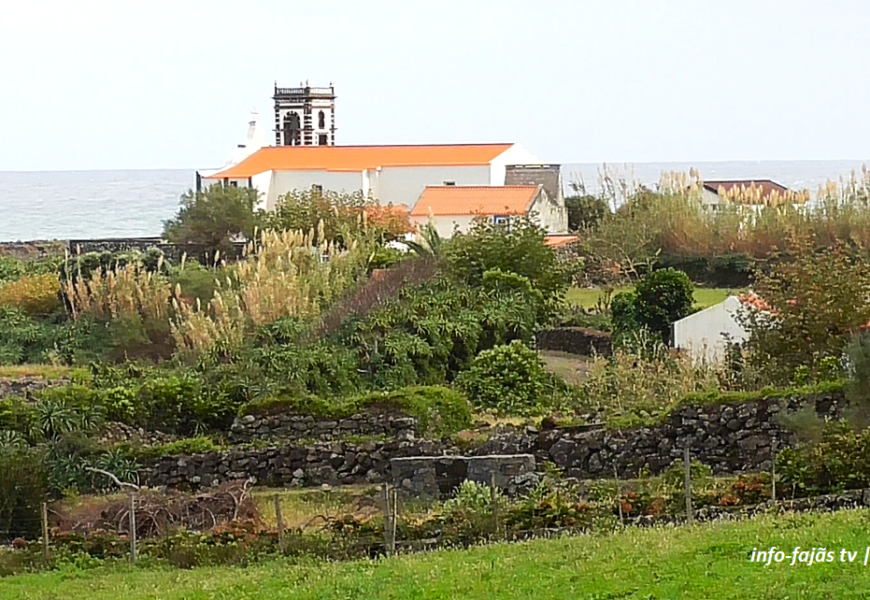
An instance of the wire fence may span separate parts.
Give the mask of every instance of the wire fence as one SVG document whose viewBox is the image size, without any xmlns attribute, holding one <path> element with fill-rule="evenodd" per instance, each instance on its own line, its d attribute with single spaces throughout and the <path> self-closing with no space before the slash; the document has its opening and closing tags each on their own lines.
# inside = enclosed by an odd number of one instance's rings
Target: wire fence
<svg viewBox="0 0 870 600">
<path fill-rule="evenodd" d="M 482 516 L 490 524 L 474 531 L 474 536 L 457 539 L 437 532 L 428 537 L 414 537 L 402 538 L 402 531 L 414 531 L 413 523 L 420 518 L 419 503 L 404 496 L 395 486 L 383 483 L 371 507 L 382 520 L 382 526 L 370 533 L 362 534 L 357 532 L 350 536 L 335 535 L 319 547 L 333 554 L 350 557 L 357 557 L 367 554 L 382 554 L 390 557 L 401 552 L 418 552 L 448 546 L 458 546 L 491 541 L 511 541 L 588 533 L 591 528 L 587 525 L 568 527 L 549 527 L 517 529 L 506 526 L 501 513 L 500 491 L 494 471 L 489 484 L 489 513 Z M 50 564 L 55 541 L 61 543 L 61 539 L 52 540 L 48 504 L 42 503 L 39 517 L 26 517 L 15 521 L 15 529 L 0 529 L 0 539 L 8 539 L 22 530 L 41 531 L 39 542 L 44 562 Z M 277 537 L 277 552 L 283 554 L 304 551 L 305 544 L 298 545 L 299 535 L 306 532 L 299 528 L 288 528 L 279 494 L 275 494 L 270 501 L 275 527 L 269 534 Z M 138 490 L 128 490 L 129 516 L 118 524 L 117 533 L 126 536 L 129 544 L 128 557 L 132 564 L 139 558 L 141 541 L 137 533 L 137 518 L 146 516 L 141 507 L 137 507 Z M 682 452 L 684 508 L 683 514 L 670 514 L 667 520 L 684 522 L 690 525 L 697 521 L 693 494 L 692 455 L 687 445 Z M 641 517 L 625 514 L 620 499 L 628 482 L 621 480 L 618 469 L 614 467 L 613 475 L 616 486 L 616 515 L 620 526 L 641 525 L 648 522 Z M 777 503 L 775 458 L 776 445 L 772 447 L 771 488 L 772 502 Z M 325 526 L 315 533 L 327 532 L 335 523 L 322 516 Z M 751 507 L 741 507 L 743 514 Z M 701 518 L 709 518 L 706 512 Z"/>
</svg>

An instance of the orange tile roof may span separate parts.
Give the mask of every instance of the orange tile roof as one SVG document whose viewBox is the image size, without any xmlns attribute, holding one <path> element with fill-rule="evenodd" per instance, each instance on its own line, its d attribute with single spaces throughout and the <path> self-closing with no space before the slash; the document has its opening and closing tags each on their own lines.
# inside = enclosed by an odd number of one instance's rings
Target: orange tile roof
<svg viewBox="0 0 870 600">
<path fill-rule="evenodd" d="M 580 237 L 572 235 L 549 235 L 545 237 L 545 244 L 550 247 L 557 247 L 578 241 Z"/>
<path fill-rule="evenodd" d="M 487 165 L 514 144 L 470 144 L 466 145 L 375 146 L 317 146 L 271 147 L 262 148 L 238 164 L 214 174 L 208 178 L 244 179 L 268 171 L 359 171 L 384 167 L 413 166 L 476 166 Z"/>
<path fill-rule="evenodd" d="M 490 215 L 523 215 L 527 213 L 540 190 L 540 186 L 527 186 L 427 186 L 411 211 L 410 216 L 424 217 L 430 214 L 437 216 Z"/>
</svg>

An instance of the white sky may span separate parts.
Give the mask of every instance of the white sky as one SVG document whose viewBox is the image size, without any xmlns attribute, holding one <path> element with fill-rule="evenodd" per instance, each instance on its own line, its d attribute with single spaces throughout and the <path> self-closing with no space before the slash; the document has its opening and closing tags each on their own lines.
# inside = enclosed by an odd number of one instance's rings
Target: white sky
<svg viewBox="0 0 870 600">
<path fill-rule="evenodd" d="M 338 95 L 336 115 L 338 144 L 518 142 L 549 162 L 581 162 L 833 159 L 870 158 L 870 83 L 866 62 L 870 55 L 870 3 L 865 0 L 550 0 L 319 0 L 101 1 L 0 0 L 0 170 L 155 168 L 204 168 L 222 165 L 243 138 L 250 109 L 257 108 L 266 127 L 272 123 L 272 82 L 291 87 L 307 79 L 313 87 L 334 81 Z"/>
</svg>

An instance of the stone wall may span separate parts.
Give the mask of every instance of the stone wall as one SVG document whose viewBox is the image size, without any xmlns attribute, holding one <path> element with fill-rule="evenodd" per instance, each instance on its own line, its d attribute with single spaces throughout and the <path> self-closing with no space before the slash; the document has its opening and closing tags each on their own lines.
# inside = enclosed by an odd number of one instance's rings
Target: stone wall
<svg viewBox="0 0 870 600">
<path fill-rule="evenodd" d="M 271 416 L 257 417 L 250 415 L 236 419 L 231 428 L 229 439 L 234 443 L 244 443 L 256 440 L 265 441 L 290 441 L 311 440 L 328 441 L 341 440 L 354 437 L 368 437 L 383 436 L 387 438 L 403 440 L 415 438 L 417 433 L 417 423 L 415 419 L 402 414 L 372 413 L 357 414 L 343 419 L 324 419 L 287 413 Z"/>
<path fill-rule="evenodd" d="M 612 348 L 611 335 L 605 332 L 577 327 L 563 327 L 546 330 L 537 331 L 535 337 L 536 349 L 543 350 L 559 351 L 586 356 L 598 355 L 609 356 Z"/>
<path fill-rule="evenodd" d="M 660 425 L 611 431 L 601 428 L 565 428 L 539 431 L 533 428 L 496 430 L 484 443 L 461 452 L 452 441 L 393 440 L 352 444 L 345 441 L 290 445 L 263 450 L 237 451 L 185 457 L 166 457 L 145 471 L 143 481 L 152 486 L 205 485 L 253 476 L 258 482 L 276 486 L 372 483 L 410 479 L 412 488 L 418 479 L 429 486 L 431 477 L 409 477 L 404 466 L 401 474 L 391 472 L 391 459 L 427 456 L 444 457 L 531 454 L 539 467 L 544 462 L 554 463 L 568 477 L 583 479 L 613 478 L 615 468 L 621 478 L 636 477 L 643 468 L 658 475 L 683 456 L 683 448 L 688 445 L 693 459 L 711 467 L 716 475 L 767 470 L 771 467 L 771 443 L 776 440 L 779 449 L 795 443 L 795 435 L 776 422 L 778 413 L 797 410 L 804 403 L 811 403 L 819 416 L 839 417 L 844 402 L 839 394 L 806 399 L 774 398 L 740 404 L 716 404 L 683 407 L 670 414 Z M 453 487 L 463 468 L 459 461 L 452 458 L 433 463 L 439 490 L 444 486 Z M 471 476 L 465 465 L 465 477 Z"/>
<path fill-rule="evenodd" d="M 716 475 L 769 470 L 771 466 L 771 445 L 775 440 L 779 449 L 796 443 L 795 434 L 778 425 L 777 416 L 784 411 L 796 411 L 806 402 L 813 404 L 819 417 L 838 418 L 845 403 L 839 395 L 824 395 L 809 399 L 770 399 L 740 404 L 716 404 L 683 407 L 670 414 L 661 425 L 609 431 L 603 428 L 556 429 L 547 431 L 523 430 L 503 430 L 492 435 L 475 453 L 492 454 L 532 453 L 539 462 L 550 461 L 563 470 L 566 476 L 584 479 L 612 478 L 616 467 L 620 477 L 636 477 L 643 468 L 657 475 L 683 456 L 684 448 L 688 444 L 692 458 L 710 467 Z"/>
<path fill-rule="evenodd" d="M 416 497 L 438 499 L 448 497 L 466 480 L 489 486 L 494 473 L 495 484 L 503 490 L 514 477 L 535 471 L 535 457 L 529 454 L 519 455 L 497 455 L 470 457 L 454 456 L 396 458 L 390 460 L 392 484 L 407 494 Z"/>
<path fill-rule="evenodd" d="M 281 487 L 290 486 L 345 485 L 367 483 L 382 483 L 388 480 L 391 458 L 415 456 L 437 456 L 448 452 L 457 453 L 456 448 L 449 444 L 429 441 L 394 441 L 361 443 L 351 444 L 343 442 L 319 443 L 308 446 L 292 445 L 260 450 L 233 451 L 200 455 L 165 457 L 141 472 L 141 480 L 150 487 L 168 486 L 172 487 L 187 486 L 194 488 L 213 485 L 227 481 L 254 477 L 258 484 Z"/>
<path fill-rule="evenodd" d="M 18 396 L 31 399 L 34 393 L 47 388 L 63 386 L 68 382 L 63 380 L 48 381 L 42 378 L 30 377 L 22 377 L 14 379 L 0 379 L 0 400 L 7 397 L 14 396 Z"/>
</svg>

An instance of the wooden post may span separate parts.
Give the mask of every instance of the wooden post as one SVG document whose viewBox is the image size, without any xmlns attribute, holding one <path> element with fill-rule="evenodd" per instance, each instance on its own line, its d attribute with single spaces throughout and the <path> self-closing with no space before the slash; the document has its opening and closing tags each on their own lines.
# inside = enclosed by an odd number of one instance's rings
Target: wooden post
<svg viewBox="0 0 870 600">
<path fill-rule="evenodd" d="M 43 502 L 41 507 L 42 533 L 42 540 L 43 558 L 46 563 L 49 561 L 49 542 L 48 519 L 48 514 L 47 503 Z"/>
<path fill-rule="evenodd" d="M 777 443 L 775 439 L 771 442 L 771 463 L 772 461 L 771 472 L 772 499 L 775 503 L 776 499 L 776 473 L 777 447 Z"/>
<path fill-rule="evenodd" d="M 687 519 L 689 525 L 693 524 L 692 490 L 691 485 L 691 470 L 690 451 L 688 443 L 687 443 L 684 450 L 684 468 L 685 472 L 684 481 Z"/>
<path fill-rule="evenodd" d="M 391 494 L 388 484 L 383 484 L 384 520 L 385 555 L 391 556 L 391 550 L 392 546 L 390 537 L 392 528 L 391 522 L 392 518 L 392 514 L 390 498 Z"/>
<path fill-rule="evenodd" d="M 274 503 L 276 519 L 276 523 L 278 538 L 278 546 L 281 553 L 284 553 L 284 528 L 283 521 L 280 498 L 277 493 L 274 497 Z"/>
<path fill-rule="evenodd" d="M 624 516 L 622 508 L 622 503 L 620 499 L 620 482 L 618 476 L 618 470 L 616 465 L 614 465 L 614 476 L 616 483 L 616 498 L 620 523 L 624 527 Z"/>
<path fill-rule="evenodd" d="M 494 470 L 491 474 L 490 490 L 491 506 L 493 521 L 493 531 L 495 536 L 498 537 L 499 525 L 498 505 L 497 498 L 497 494 L 496 473 Z"/>
<path fill-rule="evenodd" d="M 130 499 L 129 515 L 130 555 L 131 564 L 137 562 L 136 522 L 136 491 L 131 491 L 129 499 Z"/>
<path fill-rule="evenodd" d="M 396 551 L 396 547 L 398 514 L 398 489 L 392 487 L 391 509 L 392 511 L 390 523 L 391 527 L 390 544 L 391 555 L 394 555 Z"/>
</svg>

